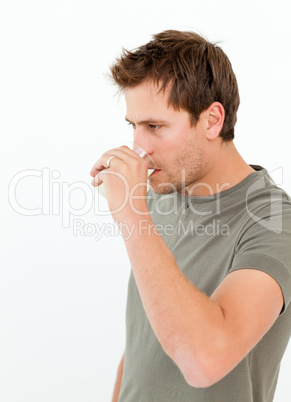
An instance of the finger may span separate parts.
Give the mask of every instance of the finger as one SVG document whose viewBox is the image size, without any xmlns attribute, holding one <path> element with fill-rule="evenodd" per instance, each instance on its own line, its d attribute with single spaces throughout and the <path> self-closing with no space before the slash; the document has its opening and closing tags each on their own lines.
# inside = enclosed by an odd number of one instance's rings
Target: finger
<svg viewBox="0 0 291 402">
<path fill-rule="evenodd" d="M 116 156 L 114 154 L 114 157 L 110 159 L 110 168 L 104 168 L 103 170 L 98 170 L 100 171 L 96 174 L 91 182 L 91 183 L 94 187 L 98 187 L 104 180 L 104 176 L 108 173 L 106 172 L 112 172 L 111 167 L 112 169 L 112 165 L 113 159 L 116 166 L 120 165 L 119 164 L 124 162 L 124 160 L 122 160 Z M 112 154 L 111 157 L 113 156 Z M 107 162 L 106 163 L 107 165 Z"/>
<path fill-rule="evenodd" d="M 98 169 L 97 166 L 99 164 L 99 160 L 98 160 L 91 169 L 90 174 L 93 177 L 95 177 L 98 173 L 104 169 L 105 168 L 101 169 Z"/>
<path fill-rule="evenodd" d="M 103 179 L 105 172 L 101 172 L 99 173 L 92 179 L 91 184 L 92 186 L 97 187 L 102 184 L 103 180 Z"/>
<path fill-rule="evenodd" d="M 117 157 L 121 160 L 127 160 L 131 157 L 136 159 L 140 158 L 135 152 L 126 146 L 123 146 L 118 148 L 112 149 L 101 155 L 101 156 L 93 166 L 90 172 L 90 176 L 94 177 L 100 172 L 105 169 L 108 168 L 107 163 L 109 157 L 112 156 Z M 113 158 L 110 163 L 110 167 L 113 167 L 112 162 L 114 158 Z"/>
</svg>

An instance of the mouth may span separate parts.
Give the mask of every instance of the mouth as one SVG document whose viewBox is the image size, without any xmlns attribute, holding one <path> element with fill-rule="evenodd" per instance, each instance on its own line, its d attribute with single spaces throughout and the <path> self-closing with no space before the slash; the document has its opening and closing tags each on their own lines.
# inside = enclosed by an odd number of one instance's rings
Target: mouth
<svg viewBox="0 0 291 402">
<path fill-rule="evenodd" d="M 152 173 L 149 175 L 152 176 L 156 174 L 162 170 L 158 169 L 154 169 Z"/>
</svg>

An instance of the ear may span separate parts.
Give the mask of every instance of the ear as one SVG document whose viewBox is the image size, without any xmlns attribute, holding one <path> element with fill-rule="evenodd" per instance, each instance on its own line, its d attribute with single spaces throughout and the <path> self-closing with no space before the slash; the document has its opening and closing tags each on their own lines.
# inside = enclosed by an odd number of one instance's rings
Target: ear
<svg viewBox="0 0 291 402">
<path fill-rule="evenodd" d="M 218 102 L 213 102 L 209 107 L 206 112 L 207 112 L 207 126 L 206 137 L 208 140 L 212 140 L 218 137 L 221 130 L 223 126 L 225 116 L 225 112 L 224 108 L 222 104 Z"/>
</svg>

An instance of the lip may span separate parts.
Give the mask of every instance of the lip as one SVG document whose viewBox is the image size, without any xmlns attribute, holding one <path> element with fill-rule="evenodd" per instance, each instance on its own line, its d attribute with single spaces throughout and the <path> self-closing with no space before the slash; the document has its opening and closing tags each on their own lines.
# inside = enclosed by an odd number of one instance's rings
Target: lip
<svg viewBox="0 0 291 402">
<path fill-rule="evenodd" d="M 156 174 L 162 170 L 158 169 L 155 169 L 151 175 L 150 176 L 154 175 L 155 174 Z"/>
</svg>

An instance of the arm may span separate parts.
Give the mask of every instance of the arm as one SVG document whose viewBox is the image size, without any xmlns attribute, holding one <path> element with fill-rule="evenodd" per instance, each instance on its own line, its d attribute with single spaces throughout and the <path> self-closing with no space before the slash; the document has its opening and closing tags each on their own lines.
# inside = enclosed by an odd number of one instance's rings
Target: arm
<svg viewBox="0 0 291 402">
<path fill-rule="evenodd" d="M 124 357 L 124 353 L 123 355 L 118 368 L 116 381 L 115 383 L 113 395 L 112 400 L 112 402 L 118 402 L 119 395 L 120 391 L 122 378 L 123 373 Z"/>
<path fill-rule="evenodd" d="M 145 310 L 152 327 L 164 350 L 178 366 L 189 384 L 196 387 L 204 387 L 209 386 L 220 380 L 234 368 L 257 343 L 273 324 L 279 314 L 283 304 L 283 298 L 281 290 L 277 282 L 267 274 L 261 271 L 248 269 L 235 271 L 228 275 L 211 297 L 207 296 L 188 281 L 178 267 L 174 257 L 160 236 L 156 232 L 150 217 L 148 217 L 148 227 L 152 227 L 151 231 L 144 231 L 140 233 L 136 230 L 129 239 L 125 240 L 127 251 L 138 288 Z"/>
</svg>

